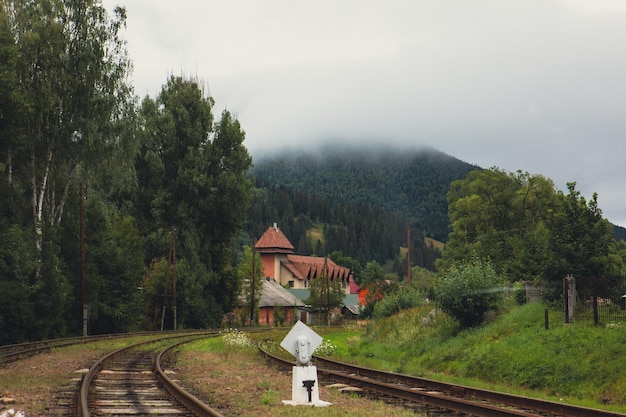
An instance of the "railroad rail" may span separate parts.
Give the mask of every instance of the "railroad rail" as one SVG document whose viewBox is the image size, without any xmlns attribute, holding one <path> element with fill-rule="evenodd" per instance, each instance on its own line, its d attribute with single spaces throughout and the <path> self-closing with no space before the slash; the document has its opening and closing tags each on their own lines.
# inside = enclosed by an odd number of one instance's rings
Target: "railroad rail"
<svg viewBox="0 0 626 417">
<path fill-rule="evenodd" d="M 111 352 L 99 360 L 92 366 L 83 379 L 78 395 L 77 416 L 84 417 L 105 415 L 109 416 L 122 415 L 145 415 L 152 414 L 207 417 L 222 417 L 221 413 L 209 407 L 191 394 L 187 392 L 166 375 L 161 362 L 170 350 L 179 345 L 194 340 L 219 335 L 218 330 L 194 336 L 184 335 L 168 336 L 161 339 L 142 342 Z M 176 338 L 183 339 L 161 350 L 149 344 Z"/>
<path fill-rule="evenodd" d="M 139 332 L 137 333 L 124 333 L 73 337 L 67 338 L 53 339 L 0 346 L 0 365 L 17 360 L 23 359 L 52 349 L 87 343 L 91 343 L 101 341 L 140 336 L 149 336 L 162 337 L 164 332 Z M 188 334 L 194 331 L 188 331 L 167 332 L 167 334 Z"/>
<path fill-rule="evenodd" d="M 318 368 L 318 373 L 326 378 L 360 388 L 368 392 L 386 396 L 415 404 L 423 404 L 474 416 L 487 417 L 504 416 L 533 417 L 541 416 L 562 417 L 626 417 L 626 414 L 571 405 L 485 390 L 406 375 L 360 367 L 315 356 L 314 362 Z M 289 367 L 293 366 L 294 362 L 272 354 L 260 348 L 262 354 L 268 359 L 282 366 Z"/>
<path fill-rule="evenodd" d="M 55 339 L 33 342 L 0 346 L 0 364 L 2 364 L 29 357 L 49 350 L 55 348 L 65 347 L 73 345 L 97 341 L 105 339 L 111 339 L 121 337 L 128 337 L 128 335 L 101 335 L 99 336 L 75 337 L 71 338 Z"/>
</svg>

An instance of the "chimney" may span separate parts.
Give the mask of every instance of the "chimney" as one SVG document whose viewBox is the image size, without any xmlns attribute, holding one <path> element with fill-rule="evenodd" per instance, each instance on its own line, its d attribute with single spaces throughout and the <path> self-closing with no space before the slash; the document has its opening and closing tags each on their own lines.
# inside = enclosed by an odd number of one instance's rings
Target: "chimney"
<svg viewBox="0 0 626 417">
<path fill-rule="evenodd" d="M 273 223 L 273 228 L 276 230 L 274 231 L 278 231 L 277 223 L 275 223 L 277 222 Z"/>
</svg>

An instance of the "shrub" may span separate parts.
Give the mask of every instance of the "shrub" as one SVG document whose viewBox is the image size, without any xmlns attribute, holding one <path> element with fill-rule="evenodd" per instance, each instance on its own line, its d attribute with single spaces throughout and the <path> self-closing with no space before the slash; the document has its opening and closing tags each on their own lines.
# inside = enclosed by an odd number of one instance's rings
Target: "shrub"
<svg viewBox="0 0 626 417">
<path fill-rule="evenodd" d="M 421 305 L 422 297 L 420 293 L 417 289 L 410 287 L 403 287 L 392 293 L 387 295 L 375 304 L 373 312 L 373 317 L 377 319 L 388 317 L 393 315 L 403 310 L 419 306 Z"/>
<path fill-rule="evenodd" d="M 465 328 L 474 326 L 481 323 L 486 312 L 497 307 L 504 297 L 504 289 L 507 281 L 496 272 L 492 263 L 487 261 L 474 260 L 468 262 L 458 263 L 452 266 L 440 279 L 435 285 L 434 292 L 437 302 L 442 310 L 459 321 L 461 327 Z"/>
</svg>

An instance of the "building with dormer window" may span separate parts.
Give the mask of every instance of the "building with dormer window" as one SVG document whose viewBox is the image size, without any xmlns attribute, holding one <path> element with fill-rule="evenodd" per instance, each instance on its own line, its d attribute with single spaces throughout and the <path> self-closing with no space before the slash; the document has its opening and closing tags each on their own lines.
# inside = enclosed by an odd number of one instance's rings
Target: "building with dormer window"
<svg viewBox="0 0 626 417">
<path fill-rule="evenodd" d="M 358 289 L 349 268 L 338 265 L 329 258 L 294 255 L 294 247 L 280 230 L 276 223 L 261 236 L 254 247 L 255 252 L 260 254 L 261 259 L 265 272 L 265 278 L 272 278 L 282 286 L 297 290 L 310 288 L 311 281 L 325 275 L 332 281 L 339 279 L 345 294 L 354 294 Z"/>
</svg>

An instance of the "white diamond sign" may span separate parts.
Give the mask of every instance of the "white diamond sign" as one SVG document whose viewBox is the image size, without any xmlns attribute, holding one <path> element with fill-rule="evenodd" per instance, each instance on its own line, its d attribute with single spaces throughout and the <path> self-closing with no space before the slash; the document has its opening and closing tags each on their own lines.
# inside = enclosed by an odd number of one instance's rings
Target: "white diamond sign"
<svg viewBox="0 0 626 417">
<path fill-rule="evenodd" d="M 282 347 L 293 355 L 297 360 L 300 365 L 307 365 L 315 349 L 322 343 L 323 338 L 301 321 L 298 321 L 283 340 L 280 345 Z"/>
</svg>

